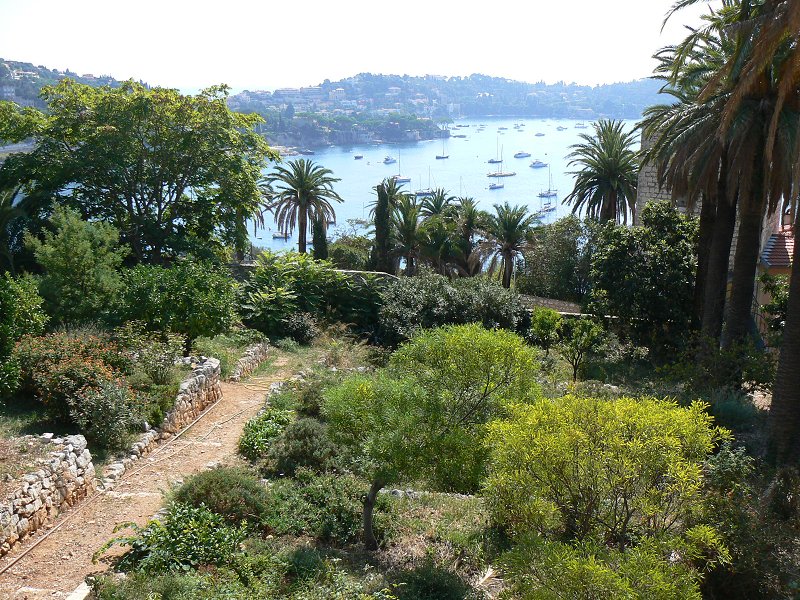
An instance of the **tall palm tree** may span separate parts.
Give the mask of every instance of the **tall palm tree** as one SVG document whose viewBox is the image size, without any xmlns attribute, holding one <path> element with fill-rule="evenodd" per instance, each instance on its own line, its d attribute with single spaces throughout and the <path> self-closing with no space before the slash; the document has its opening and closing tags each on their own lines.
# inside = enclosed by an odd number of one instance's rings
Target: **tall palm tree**
<svg viewBox="0 0 800 600">
<path fill-rule="evenodd" d="M 528 213 L 528 207 L 521 205 L 511 207 L 507 201 L 504 205 L 494 204 L 495 214 L 489 215 L 485 230 L 488 239 L 483 246 L 493 255 L 491 269 L 493 270 L 499 258 L 502 270 L 502 285 L 506 288 L 510 288 L 515 259 L 521 254 L 527 242 L 532 226 L 538 222 L 537 217 Z"/>
<path fill-rule="evenodd" d="M 298 249 L 301 254 L 306 252 L 308 228 L 310 222 L 320 218 L 327 222 L 335 221 L 335 212 L 330 201 L 343 202 L 342 198 L 333 190 L 333 184 L 341 180 L 332 176 L 332 171 L 305 159 L 290 161 L 288 168 L 278 165 L 270 180 L 275 186 L 276 195 L 272 207 L 279 229 L 283 232 L 292 232 L 296 226 L 298 230 Z"/>
<path fill-rule="evenodd" d="M 477 251 L 479 243 L 476 239 L 483 229 L 488 219 L 488 215 L 477 207 L 476 201 L 471 197 L 462 197 L 457 199 L 457 207 L 456 217 L 457 231 L 456 246 L 459 252 L 457 263 L 461 274 L 467 276 L 473 276 L 480 273 L 482 265 L 480 253 Z"/>
<path fill-rule="evenodd" d="M 392 226 L 395 245 L 395 253 L 405 260 L 405 275 L 409 276 L 414 275 L 421 248 L 423 236 L 421 229 L 421 213 L 414 197 L 409 195 L 401 195 L 392 213 Z"/>
<path fill-rule="evenodd" d="M 639 165 L 637 152 L 633 150 L 636 140 L 634 132 L 624 132 L 624 123 L 620 121 L 602 119 L 593 125 L 595 132 L 594 136 L 580 134 L 584 142 L 570 146 L 573 150 L 568 156 L 570 166 L 577 165 L 581 169 L 570 173 L 575 176 L 575 187 L 564 200 L 564 204 L 573 204 L 573 212 L 580 212 L 584 210 L 589 217 L 599 219 L 602 223 L 613 219 L 626 224 L 628 212 L 635 216 L 636 193 Z"/>
</svg>

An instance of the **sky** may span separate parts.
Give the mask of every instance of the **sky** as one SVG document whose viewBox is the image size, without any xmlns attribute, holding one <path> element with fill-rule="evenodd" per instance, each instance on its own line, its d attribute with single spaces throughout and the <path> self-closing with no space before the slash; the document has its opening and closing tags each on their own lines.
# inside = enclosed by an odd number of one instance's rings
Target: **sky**
<svg viewBox="0 0 800 600">
<path fill-rule="evenodd" d="M 700 13 L 709 10 L 704 3 L 676 14 L 661 32 L 663 19 L 674 0 L 481 0 L 407 0 L 403 1 L 319 0 L 0 0 L 0 57 L 84 73 L 142 80 L 151 84 L 194 91 L 213 84 L 226 83 L 236 91 L 315 85 L 327 78 L 333 81 L 363 72 L 393 74 L 462 76 L 478 73 L 530 82 L 598 84 L 633 80 L 651 75 L 655 62 L 651 57 L 660 47 L 683 38 L 685 25 L 698 25 Z"/>
</svg>

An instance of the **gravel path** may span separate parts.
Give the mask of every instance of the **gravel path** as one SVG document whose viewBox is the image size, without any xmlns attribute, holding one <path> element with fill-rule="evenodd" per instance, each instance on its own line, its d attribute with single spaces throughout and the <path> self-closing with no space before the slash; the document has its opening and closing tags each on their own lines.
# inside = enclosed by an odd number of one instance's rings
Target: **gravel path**
<svg viewBox="0 0 800 600">
<path fill-rule="evenodd" d="M 197 423 L 180 438 L 167 445 L 158 448 L 140 463 L 110 491 L 65 513 L 62 518 L 68 521 L 0 577 L 0 598 L 16 599 L 65 598 L 89 575 L 107 569 L 106 562 L 92 563 L 92 556 L 102 545 L 115 536 L 113 530 L 117 524 L 130 521 L 143 525 L 161 508 L 165 492 L 176 482 L 215 464 L 235 461 L 238 440 L 245 422 L 259 410 L 264 401 L 266 388 L 273 382 L 287 379 L 291 373 L 285 372 L 286 360 L 279 357 L 273 364 L 279 371 L 267 377 L 254 378 L 242 383 L 222 383 L 223 398 Z M 47 531 L 20 544 L 0 561 L 0 569 L 24 552 Z"/>
</svg>

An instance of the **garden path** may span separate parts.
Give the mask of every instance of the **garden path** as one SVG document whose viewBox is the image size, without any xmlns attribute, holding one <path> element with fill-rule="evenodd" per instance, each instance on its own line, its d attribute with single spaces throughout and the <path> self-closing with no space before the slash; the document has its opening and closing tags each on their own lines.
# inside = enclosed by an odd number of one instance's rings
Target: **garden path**
<svg viewBox="0 0 800 600">
<path fill-rule="evenodd" d="M 120 480 L 112 491 L 102 493 L 64 513 L 54 526 L 63 519 L 68 521 L 0 577 L 0 598 L 18 600 L 37 600 L 43 598 L 66 598 L 88 575 L 106 570 L 108 566 L 108 557 L 123 551 L 116 547 L 97 563 L 92 562 L 92 555 L 115 535 L 113 530 L 119 523 L 132 522 L 143 525 L 162 507 L 164 495 L 175 483 L 216 463 L 236 462 L 237 444 L 245 422 L 257 413 L 263 404 L 268 384 L 286 379 L 292 374 L 293 366 L 285 356 L 277 356 L 268 375 L 253 377 L 240 383 L 222 383 L 223 398 L 182 436 L 169 444 L 160 446 Z M 46 530 L 20 544 L 0 561 L 0 570 L 48 532 Z"/>
</svg>

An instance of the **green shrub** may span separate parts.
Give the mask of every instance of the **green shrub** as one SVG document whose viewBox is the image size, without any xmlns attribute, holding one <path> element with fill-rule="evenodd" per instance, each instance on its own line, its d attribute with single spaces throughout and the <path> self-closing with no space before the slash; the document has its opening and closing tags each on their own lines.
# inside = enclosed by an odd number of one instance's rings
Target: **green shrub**
<svg viewBox="0 0 800 600">
<path fill-rule="evenodd" d="M 106 544 L 100 552 L 115 544 L 129 546 L 130 550 L 121 559 L 117 566 L 124 571 L 138 571 L 151 574 L 173 571 L 184 571 L 208 565 L 221 565 L 226 563 L 240 551 L 240 545 L 245 538 L 245 529 L 243 525 L 236 528 L 227 525 L 222 517 L 205 508 L 172 503 L 163 521 L 152 520 L 143 528 L 131 523 L 124 524 L 133 528 L 134 535 L 117 538 Z"/>
<path fill-rule="evenodd" d="M 410 338 L 420 330 L 450 324 L 478 323 L 489 329 L 502 328 L 514 331 L 524 331 L 529 325 L 528 314 L 516 292 L 504 288 L 495 282 L 480 278 L 466 278 L 452 282 L 440 275 L 425 275 L 414 277 L 402 278 L 390 284 L 384 293 L 380 314 L 380 342 L 390 345 L 396 345 Z"/>
<path fill-rule="evenodd" d="M 333 468 L 336 463 L 336 448 L 327 436 L 327 426 L 315 419 L 307 418 L 299 418 L 288 425 L 281 435 L 272 446 L 268 454 L 272 471 L 291 476 L 301 467 L 315 472 L 324 472 Z"/>
<path fill-rule="evenodd" d="M 313 316 L 308 313 L 295 313 L 284 318 L 282 325 L 282 333 L 286 335 L 301 345 L 309 345 L 319 334 L 319 329 Z"/>
<path fill-rule="evenodd" d="M 556 600 L 564 598 L 588 598 L 600 600 L 702 600 L 699 584 L 702 579 L 701 573 L 692 562 L 705 554 L 712 555 L 718 554 L 719 540 L 713 536 L 692 543 L 670 540 L 658 541 L 650 540 L 625 552 L 592 543 L 575 546 L 534 537 L 527 539 L 502 560 L 511 586 L 512 597 L 524 600 Z"/>
<path fill-rule="evenodd" d="M 177 360 L 182 354 L 184 346 L 184 340 L 182 336 L 166 332 L 147 332 L 143 323 L 135 321 L 131 321 L 115 330 L 115 337 L 121 346 L 129 352 L 133 363 L 149 376 L 153 383 L 157 385 L 165 385 L 175 380 L 175 365 Z"/>
<path fill-rule="evenodd" d="M 537 307 L 532 311 L 531 324 L 528 334 L 530 341 L 535 345 L 540 347 L 545 350 L 545 355 L 548 356 L 551 348 L 558 342 L 563 322 L 561 315 L 555 310 L 541 307 Z"/>
<path fill-rule="evenodd" d="M 244 427 L 242 435 L 239 441 L 239 453 L 251 460 L 257 460 L 266 457 L 271 445 L 281 434 L 294 417 L 293 411 L 278 409 L 268 406 L 258 415 L 247 421 Z"/>
<path fill-rule="evenodd" d="M 151 331 L 172 332 L 184 335 L 189 342 L 200 336 L 213 336 L 228 330 L 236 319 L 235 306 L 236 285 L 231 276 L 222 268 L 211 263 L 187 259 L 177 261 L 169 268 L 140 264 L 124 273 L 125 288 L 123 296 L 122 319 L 126 321 L 141 321 Z"/>
<path fill-rule="evenodd" d="M 403 600 L 426 600 L 430 599 L 443 600 L 464 600 L 469 597 L 470 587 L 454 572 L 436 565 L 431 559 L 427 559 L 423 564 L 415 569 L 402 573 L 398 578 L 401 582 L 397 589 L 398 599 Z"/>
<path fill-rule="evenodd" d="M 561 330 L 561 336 L 557 348 L 560 355 L 569 363 L 572 368 L 573 381 L 577 381 L 578 375 L 581 368 L 592 355 L 600 351 L 606 339 L 606 333 L 600 325 L 588 318 L 582 318 L 564 321 Z"/>
<path fill-rule="evenodd" d="M 302 469 L 297 471 L 295 479 L 284 479 L 274 482 L 268 490 L 270 499 L 268 513 L 263 522 L 269 531 L 279 535 L 310 535 L 321 541 L 341 545 L 357 542 L 360 538 L 363 525 L 363 509 L 362 498 L 364 490 L 363 482 L 351 476 L 343 475 L 316 475 Z M 388 500 L 380 495 L 378 505 L 379 510 L 388 508 Z M 382 521 L 378 519 L 378 527 L 382 532 Z"/>
<path fill-rule="evenodd" d="M 251 524 L 258 524 L 267 512 L 268 495 L 263 485 L 245 469 L 226 467 L 220 467 L 197 474 L 190 478 L 174 492 L 173 498 L 176 502 L 195 507 L 204 506 L 213 512 L 221 516 L 230 524 L 239 525 L 246 521 Z"/>
<path fill-rule="evenodd" d="M 556 400 L 545 400 L 514 408 L 512 418 L 490 423 L 487 444 L 492 456 L 492 472 L 485 485 L 486 498 L 495 521 L 516 535 L 538 534 L 580 542 L 589 539 L 600 540 L 623 549 L 644 536 L 678 533 L 701 512 L 702 462 L 728 432 L 714 428 L 702 402 L 683 408 L 671 402 L 645 398 L 607 400 L 567 396 Z"/>
<path fill-rule="evenodd" d="M 18 363 L 12 357 L 15 343 L 24 335 L 41 335 L 48 318 L 41 308 L 43 301 L 37 291 L 37 284 L 31 277 L 14 279 L 7 274 L 0 277 L 0 399 L 12 394 L 19 384 L 20 371 Z"/>
<path fill-rule="evenodd" d="M 41 337 L 27 336 L 20 340 L 14 350 L 14 359 L 20 367 L 22 387 L 45 405 L 49 414 L 55 419 L 70 418 L 70 410 L 80 393 L 86 389 L 98 389 L 102 384 L 116 382 L 124 372 L 129 372 L 130 364 L 113 343 L 94 337 L 74 338 L 62 332 Z"/>
<path fill-rule="evenodd" d="M 118 270 L 128 250 L 119 247 L 119 232 L 110 224 L 98 221 L 90 222 L 83 221 L 77 211 L 57 206 L 49 220 L 56 232 L 45 231 L 43 242 L 29 235 L 25 240 L 45 272 L 39 285 L 49 312 L 56 324 L 69 325 L 107 320 L 111 318 L 122 288 L 122 283 Z"/>
<path fill-rule="evenodd" d="M 100 381 L 97 387 L 85 387 L 78 391 L 75 398 L 70 401 L 69 413 L 71 421 L 76 424 L 92 446 L 96 446 L 106 450 L 118 450 L 124 446 L 129 434 L 140 421 L 135 400 L 128 386 L 122 380 Z"/>
</svg>

